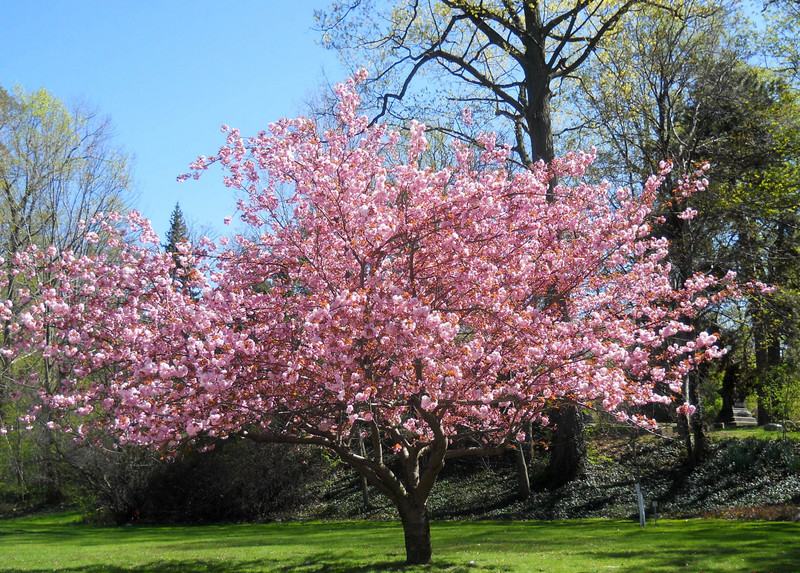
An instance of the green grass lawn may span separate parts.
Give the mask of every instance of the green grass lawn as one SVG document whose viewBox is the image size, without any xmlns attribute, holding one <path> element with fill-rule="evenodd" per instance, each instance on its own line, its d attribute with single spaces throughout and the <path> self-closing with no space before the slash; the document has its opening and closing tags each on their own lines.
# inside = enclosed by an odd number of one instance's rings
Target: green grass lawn
<svg viewBox="0 0 800 573">
<path fill-rule="evenodd" d="M 785 433 L 778 431 L 767 431 L 760 427 L 743 427 L 741 428 L 732 428 L 721 430 L 712 430 L 708 432 L 708 436 L 712 439 L 727 439 L 736 438 L 740 439 L 753 438 L 764 440 L 771 440 L 782 439 Z M 800 432 L 796 431 L 786 431 L 786 437 L 791 440 L 796 441 L 800 440 Z"/>
<path fill-rule="evenodd" d="M 254 525 L 173 526 L 142 526 L 114 527 L 83 525 L 76 514 L 63 514 L 0 520 L 0 572 L 157 572 L 186 573 L 211 571 L 236 573 L 262 571 L 292 572 L 359 573 L 390 571 L 468 572 L 599 572 L 634 573 L 687 571 L 692 572 L 795 573 L 800 570 L 800 524 L 781 522 L 739 522 L 719 520 L 667 520 L 641 529 L 637 523 L 614 520 L 586 520 L 562 522 L 436 522 L 432 528 L 434 560 L 430 566 L 404 567 L 403 537 L 399 524 L 388 522 L 278 523 Z"/>
</svg>

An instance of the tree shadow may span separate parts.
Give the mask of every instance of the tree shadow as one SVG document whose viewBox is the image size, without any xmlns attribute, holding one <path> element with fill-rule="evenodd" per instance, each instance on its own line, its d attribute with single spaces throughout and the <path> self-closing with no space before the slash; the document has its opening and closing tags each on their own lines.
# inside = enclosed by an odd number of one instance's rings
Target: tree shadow
<svg viewBox="0 0 800 573">
<path fill-rule="evenodd" d="M 712 570 L 714 563 L 725 564 L 726 570 L 733 570 L 732 558 L 736 560 L 736 570 L 761 573 L 798 573 L 800 561 L 800 547 L 795 541 L 795 530 L 787 529 L 783 523 L 747 523 L 737 530 L 727 528 L 716 530 L 713 522 L 694 524 L 683 531 L 671 531 L 669 537 L 671 542 L 669 546 L 661 544 L 640 549 L 636 549 L 637 538 L 631 539 L 631 548 L 626 552 L 601 550 L 585 551 L 586 555 L 591 555 L 599 562 L 623 563 L 615 568 L 616 573 L 640 573 L 642 566 L 625 566 L 625 561 L 639 562 L 649 561 L 648 570 L 654 573 L 669 573 L 682 570 L 691 571 Z M 650 529 L 650 534 L 656 533 L 655 529 Z"/>
<path fill-rule="evenodd" d="M 510 568 L 496 565 L 480 565 L 472 563 L 468 564 L 445 560 L 438 560 L 434 557 L 431 563 L 424 565 L 407 565 L 399 556 L 397 560 L 389 561 L 378 561 L 367 564 L 356 564 L 346 559 L 333 562 L 331 553 L 319 553 L 314 555 L 309 555 L 304 558 L 301 567 L 297 563 L 291 564 L 285 564 L 274 571 L 282 573 L 287 573 L 297 571 L 307 571 L 317 573 L 365 573 L 418 571 L 422 570 L 433 573 L 441 572 L 454 573 L 460 573 L 464 572 L 475 573 L 483 572 L 500 573 L 511 570 Z"/>
<path fill-rule="evenodd" d="M 311 573 L 367 573 L 394 572 L 398 573 L 415 571 L 457 573 L 501 573 L 511 569 L 494 565 L 478 565 L 436 560 L 426 565 L 407 565 L 399 559 L 391 561 L 376 561 L 366 564 L 339 558 L 328 553 L 318 553 L 290 561 L 265 558 L 255 560 L 220 563 L 212 560 L 186 560 L 150 563 L 129 567 L 111 566 L 104 564 L 70 567 L 31 569 L 2 569 L 3 573 L 206 573 L 210 572 L 221 573 L 269 572 L 280 573 L 300 572 Z"/>
<path fill-rule="evenodd" d="M 3 569 L 4 573 L 102 573 L 202 573 L 212 572 L 225 573 L 242 573 L 246 571 L 274 571 L 277 564 L 262 559 L 254 561 L 230 563 L 221 563 L 213 561 L 193 560 L 187 560 L 149 563 L 130 567 L 125 567 L 103 564 L 87 565 L 68 567 L 33 569 L 29 568 L 21 569 Z"/>
</svg>

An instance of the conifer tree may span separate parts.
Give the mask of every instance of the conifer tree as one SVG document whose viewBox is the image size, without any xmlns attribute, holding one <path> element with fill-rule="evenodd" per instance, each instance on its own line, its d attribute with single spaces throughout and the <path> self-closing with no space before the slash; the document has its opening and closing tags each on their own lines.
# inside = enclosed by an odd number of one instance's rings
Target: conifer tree
<svg viewBox="0 0 800 573">
<path fill-rule="evenodd" d="M 177 201 L 170 218 L 170 227 L 166 237 L 167 241 L 163 246 L 166 252 L 172 254 L 175 264 L 172 273 L 172 279 L 178 281 L 182 287 L 185 286 L 188 273 L 192 270 L 185 264 L 185 259 L 182 255 L 181 244 L 189 245 L 189 231 L 179 204 Z"/>
</svg>

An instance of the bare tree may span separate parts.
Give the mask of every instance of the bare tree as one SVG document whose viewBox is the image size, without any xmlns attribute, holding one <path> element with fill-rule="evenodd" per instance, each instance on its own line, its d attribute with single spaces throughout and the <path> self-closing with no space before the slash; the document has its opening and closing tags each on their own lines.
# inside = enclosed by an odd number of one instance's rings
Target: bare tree
<svg viewBox="0 0 800 573">
<path fill-rule="evenodd" d="M 551 99 L 562 81 L 574 74 L 593 54 L 604 37 L 614 32 L 623 15 L 653 3 L 645 0 L 574 0 L 570 2 L 554 2 L 503 0 L 412 0 L 387 8 L 384 3 L 373 0 L 356 0 L 335 3 L 329 11 L 316 14 L 326 45 L 339 51 L 345 62 L 354 67 L 365 65 L 372 68 L 372 92 L 378 99 L 377 117 L 391 116 L 406 120 L 410 107 L 402 105 L 408 100 L 419 103 L 433 84 L 441 98 L 431 105 L 434 111 L 427 115 L 418 105 L 413 111 L 435 127 L 464 138 L 465 132 L 452 122 L 460 109 L 468 106 L 495 116 L 492 127 L 506 130 L 513 140 L 515 156 L 521 165 L 530 166 L 537 160 L 548 162 L 554 157 Z"/>
</svg>

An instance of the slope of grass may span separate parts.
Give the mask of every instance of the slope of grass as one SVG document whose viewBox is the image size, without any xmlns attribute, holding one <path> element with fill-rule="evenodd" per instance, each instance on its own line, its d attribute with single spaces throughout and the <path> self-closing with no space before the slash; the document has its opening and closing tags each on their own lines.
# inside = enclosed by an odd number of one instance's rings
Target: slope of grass
<svg viewBox="0 0 800 573">
<path fill-rule="evenodd" d="M 535 489 L 528 500 L 518 498 L 516 467 L 513 455 L 481 461 L 469 460 L 450 462 L 446 465 L 431 495 L 430 508 L 435 519 L 452 520 L 492 519 L 497 520 L 550 520 L 595 518 L 634 519 L 638 514 L 635 484 L 639 478 L 649 514 L 652 502 L 657 502 L 660 516 L 675 518 L 733 516 L 751 519 L 800 519 L 800 441 L 784 442 L 768 432 L 764 438 L 751 430 L 742 437 L 712 438 L 707 460 L 693 470 L 687 468 L 684 449 L 679 441 L 656 438 L 640 438 L 633 444 L 629 437 L 611 435 L 591 440 L 590 462 L 584 477 L 555 490 L 544 487 L 537 479 L 543 472 L 547 460 L 541 452 L 535 454 L 530 464 Z M 349 519 L 365 517 L 372 519 L 394 519 L 398 514 L 388 500 L 372 489 L 371 510 L 364 512 L 360 486 L 354 471 L 344 468 L 332 476 L 329 485 L 309 497 L 320 501 L 296 509 L 288 518 L 317 519 Z"/>
<path fill-rule="evenodd" d="M 709 431 L 708 435 L 709 439 L 714 440 L 739 439 L 755 438 L 761 440 L 775 440 L 784 439 L 784 432 L 778 431 L 767 431 L 762 427 L 742 427 L 740 428 L 729 428 Z M 787 431 L 785 435 L 786 438 L 795 442 L 800 440 L 800 431 Z"/>
<path fill-rule="evenodd" d="M 517 493 L 516 459 L 513 453 L 498 457 L 448 461 L 432 494 L 429 505 L 434 519 L 460 520 L 483 519 L 533 519 L 632 518 L 637 512 L 634 483 L 640 481 L 647 505 L 657 501 L 661 515 L 676 518 L 734 515 L 768 519 L 800 519 L 800 439 L 793 432 L 785 442 L 780 432 L 766 432 L 760 427 L 709 432 L 708 458 L 694 469 L 689 469 L 681 440 L 632 435 L 628 428 L 597 425 L 588 432 L 589 462 L 585 476 L 557 490 L 548 489 L 544 480 L 548 451 L 537 445 L 528 463 L 534 492 L 528 500 L 520 500 Z M 155 473 L 158 479 L 137 484 L 138 490 L 125 491 L 126 481 L 119 483 L 120 499 L 128 503 L 115 513 L 109 500 L 65 496 L 56 500 L 64 504 L 47 506 L 25 503 L 32 498 L 2 497 L 5 484 L 0 477 L 0 518 L 41 510 L 83 507 L 97 520 L 130 519 L 134 513 L 150 523 L 207 523 L 231 521 L 393 519 L 398 515 L 389 501 L 370 486 L 370 510 L 364 508 L 360 481 L 352 469 L 316 454 L 307 458 L 288 450 L 266 449 L 244 442 L 252 449 L 213 450 Z M 753 512 L 752 508 L 785 507 L 787 511 Z M 271 467 L 282 467 L 281 472 L 272 472 Z M 548 437 L 544 432 L 535 443 Z"/>
<path fill-rule="evenodd" d="M 191 572 L 211 571 L 235 573 L 254 571 L 342 573 L 392 571 L 469 572 L 585 572 L 612 571 L 622 573 L 691 571 L 781 573 L 797 572 L 800 561 L 800 546 L 795 542 L 800 534 L 800 524 L 781 522 L 763 523 L 716 520 L 671 520 L 641 529 L 636 523 L 619 520 L 480 522 L 435 522 L 432 528 L 434 562 L 426 567 L 404 567 L 402 532 L 397 522 L 320 522 L 201 526 L 141 526 L 115 527 L 84 525 L 75 513 L 0 520 L 0 570 L 9 573 L 54 571 L 59 572 Z"/>
</svg>

